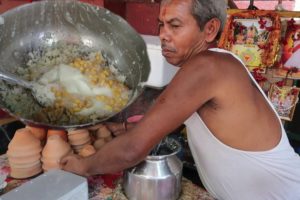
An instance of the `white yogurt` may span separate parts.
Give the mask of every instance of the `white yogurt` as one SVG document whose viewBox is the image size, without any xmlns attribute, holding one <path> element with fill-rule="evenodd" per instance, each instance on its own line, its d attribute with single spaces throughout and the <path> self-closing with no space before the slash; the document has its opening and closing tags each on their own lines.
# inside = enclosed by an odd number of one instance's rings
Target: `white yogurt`
<svg viewBox="0 0 300 200">
<path fill-rule="evenodd" d="M 112 97 L 113 94 L 111 89 L 107 87 L 93 86 L 89 81 L 86 76 L 85 76 L 77 69 L 65 64 L 60 64 L 59 66 L 55 66 L 49 71 L 44 74 L 38 81 L 38 89 L 39 97 L 43 99 L 38 101 L 46 103 L 44 105 L 50 105 L 54 103 L 55 97 L 53 93 L 50 88 L 54 86 L 62 87 L 70 94 L 77 95 L 83 97 L 92 97 L 92 106 L 84 109 L 79 112 L 79 114 L 84 115 L 90 115 L 94 113 L 102 112 L 103 114 L 104 110 L 103 107 L 105 106 L 104 103 L 98 101 L 94 98 L 98 95 L 103 95 L 107 96 Z"/>
</svg>

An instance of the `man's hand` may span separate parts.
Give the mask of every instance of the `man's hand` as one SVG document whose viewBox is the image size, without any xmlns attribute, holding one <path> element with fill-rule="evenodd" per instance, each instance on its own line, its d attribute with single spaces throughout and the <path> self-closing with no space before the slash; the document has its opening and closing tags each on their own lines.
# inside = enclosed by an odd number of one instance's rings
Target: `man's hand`
<svg viewBox="0 0 300 200">
<path fill-rule="evenodd" d="M 90 175 L 87 172 L 86 166 L 84 164 L 84 158 L 78 155 L 74 154 L 73 155 L 69 155 L 61 159 L 61 163 L 62 167 L 63 170 L 68 171 L 72 173 L 74 173 L 78 175 L 87 177 Z"/>
<path fill-rule="evenodd" d="M 109 122 L 105 123 L 105 125 L 111 132 L 114 136 L 117 136 L 124 133 L 128 130 L 135 126 L 135 124 L 143 118 L 143 115 L 135 115 L 133 116 L 128 118 L 125 122 L 121 123 L 115 123 Z"/>
</svg>

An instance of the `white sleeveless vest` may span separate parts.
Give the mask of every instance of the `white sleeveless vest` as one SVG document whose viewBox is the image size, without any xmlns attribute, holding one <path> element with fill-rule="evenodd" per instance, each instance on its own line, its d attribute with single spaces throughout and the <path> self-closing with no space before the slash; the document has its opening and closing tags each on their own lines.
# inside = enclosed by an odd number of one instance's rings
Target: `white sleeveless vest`
<svg viewBox="0 0 300 200">
<path fill-rule="evenodd" d="M 300 200 L 300 157 L 294 151 L 290 145 L 285 131 L 277 113 L 268 99 L 245 66 L 246 71 L 258 88 L 277 116 L 281 124 L 282 134 L 279 144 L 271 150 L 254 152 L 235 149 L 224 144 L 214 136 L 196 112 L 186 120 L 185 124 L 187 129 L 188 141 L 200 178 L 208 192 L 216 199 L 233 200 Z M 219 52 L 229 53 L 242 62 L 237 56 L 228 51 L 216 48 L 208 50 Z"/>
</svg>

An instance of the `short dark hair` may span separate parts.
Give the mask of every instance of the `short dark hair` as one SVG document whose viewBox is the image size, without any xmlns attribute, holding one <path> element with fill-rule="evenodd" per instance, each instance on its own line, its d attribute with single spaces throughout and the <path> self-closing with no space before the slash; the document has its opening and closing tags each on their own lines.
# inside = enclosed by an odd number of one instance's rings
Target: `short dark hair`
<svg viewBox="0 0 300 200">
<path fill-rule="evenodd" d="M 205 24 L 210 20 L 214 18 L 217 18 L 221 23 L 220 29 L 216 38 L 217 39 L 220 37 L 226 22 L 227 14 L 226 9 L 227 11 L 227 4 L 225 0 L 191 0 L 192 4 L 191 5 L 191 13 L 197 22 L 198 25 L 201 31 L 203 31 Z M 162 0 L 161 3 L 162 5 L 165 4 L 169 3 L 173 0 Z"/>
<path fill-rule="evenodd" d="M 195 19 L 196 19 L 197 23 L 200 28 L 200 30 L 203 30 L 206 23 L 210 20 L 214 18 L 217 18 L 221 23 L 220 29 L 217 36 L 217 40 L 219 38 L 222 32 L 225 25 L 227 15 L 226 11 L 227 7 L 226 2 L 225 0 L 191 0 L 192 2 L 191 8 L 191 12 Z"/>
</svg>

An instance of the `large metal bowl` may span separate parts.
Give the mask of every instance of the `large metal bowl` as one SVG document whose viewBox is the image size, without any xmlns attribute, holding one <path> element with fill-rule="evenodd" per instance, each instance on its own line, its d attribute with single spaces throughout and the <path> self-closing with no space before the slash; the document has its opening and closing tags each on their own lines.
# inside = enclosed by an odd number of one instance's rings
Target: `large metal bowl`
<svg viewBox="0 0 300 200">
<path fill-rule="evenodd" d="M 123 109 L 133 102 L 139 94 L 143 91 L 144 85 L 148 78 L 150 70 L 150 63 L 148 57 L 145 43 L 138 33 L 120 17 L 103 8 L 93 6 L 88 4 L 73 0 L 52 0 L 48 1 L 40 1 L 25 5 L 6 12 L 0 16 L 0 69 L 15 73 L 16 67 L 24 66 L 28 59 L 28 52 L 36 49 L 48 47 L 60 41 L 66 41 L 69 43 L 82 44 L 86 47 L 100 50 L 105 53 L 106 57 L 126 78 L 126 83 L 130 89 L 134 91 L 128 103 Z M 22 121 L 30 124 L 55 128 L 76 128 L 88 126 L 101 122 L 117 114 L 113 113 L 109 116 L 105 117 L 101 117 L 91 121 L 82 123 L 64 122 L 59 122 L 54 124 L 38 118 L 33 118 L 30 113 L 35 109 L 39 109 L 39 106 L 28 90 L 26 98 L 20 98 L 14 89 L 12 95 L 17 103 L 13 103 L 2 96 L 0 100 L 0 106 L 5 110 Z M 7 90 L 18 87 L 9 85 L 2 81 L 0 83 L 0 91 Z"/>
</svg>

